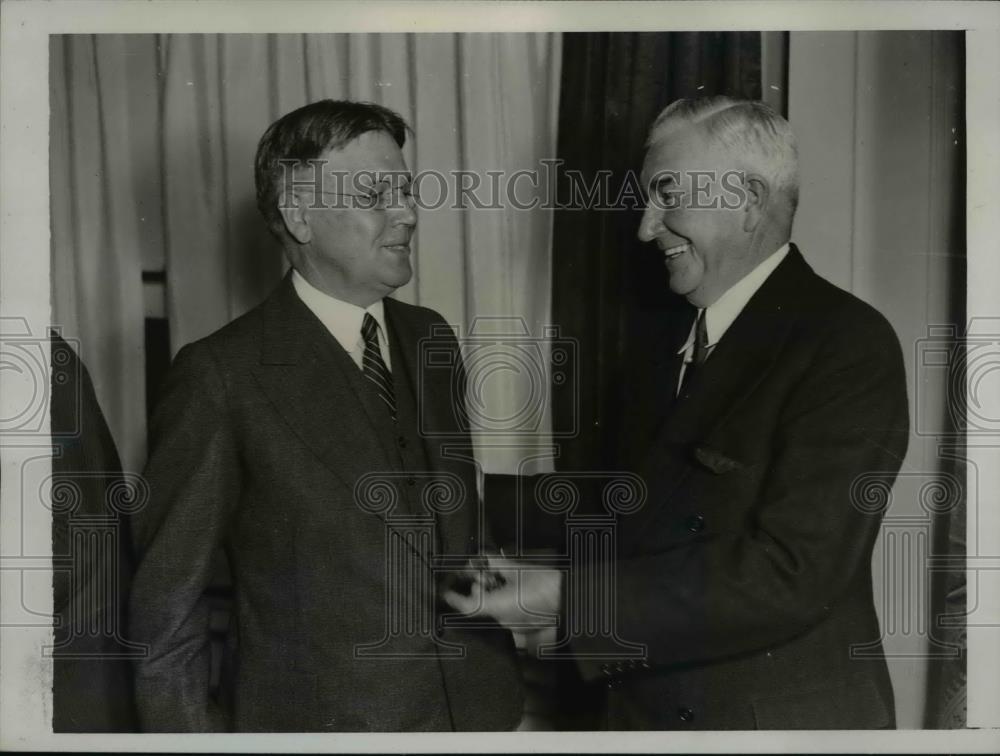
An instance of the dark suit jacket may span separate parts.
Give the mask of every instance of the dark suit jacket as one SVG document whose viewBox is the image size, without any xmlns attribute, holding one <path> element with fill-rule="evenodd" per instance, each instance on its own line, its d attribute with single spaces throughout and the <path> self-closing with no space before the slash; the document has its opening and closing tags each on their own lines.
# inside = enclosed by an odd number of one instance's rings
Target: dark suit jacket
<svg viewBox="0 0 1000 756">
<path fill-rule="evenodd" d="M 54 332 L 51 339 L 52 374 L 50 415 L 53 444 L 53 490 L 75 491 L 73 508 L 52 507 L 52 554 L 60 568 L 53 572 L 54 634 L 54 660 L 52 725 L 54 732 L 135 732 L 136 725 L 129 654 L 135 653 L 124 632 L 125 606 L 132 569 L 128 522 L 113 506 L 117 488 L 124 482 L 116 445 L 99 404 L 88 370 L 68 342 Z"/>
<path fill-rule="evenodd" d="M 396 633 L 389 648 L 395 657 L 360 658 L 358 646 L 377 644 L 387 635 L 391 602 L 440 609 L 434 598 L 435 555 L 476 553 L 481 544 L 479 509 L 472 464 L 445 456 L 439 437 L 415 438 L 431 471 L 458 483 L 463 493 L 455 510 L 436 516 L 437 547 L 417 536 L 404 543 L 406 525 L 394 519 L 408 512 L 380 511 L 377 488 L 367 510 L 358 505 L 355 489 L 367 474 L 385 472 L 392 487 L 428 477 L 410 469 L 400 481 L 395 446 L 407 442 L 346 352 L 299 299 L 288 277 L 262 305 L 205 339 L 182 349 L 170 371 L 151 429 L 151 452 L 146 474 L 151 490 L 151 503 L 134 524 L 140 560 L 130 610 L 132 636 L 151 645 L 149 656 L 137 668 L 136 697 L 144 730 L 326 731 L 489 730 L 514 728 L 521 714 L 520 684 L 510 634 L 495 628 L 477 631 L 446 629 L 439 638 L 463 646 L 462 657 L 439 655 L 434 640 L 414 632 Z M 431 429 L 470 451 L 453 403 L 460 360 L 454 334 L 436 338 L 452 356 L 418 375 L 418 341 L 445 324 L 436 312 L 387 299 L 385 306 L 402 427 Z M 224 547 L 234 579 L 237 651 L 232 711 L 225 711 L 209 698 L 208 607 L 203 594 L 211 575 L 213 552 Z M 406 572 L 388 577 L 387 552 L 408 556 Z M 407 403 L 399 392 L 402 379 L 420 393 Z"/>
<path fill-rule="evenodd" d="M 603 678 L 608 689 L 608 724 L 611 729 L 879 728 L 894 724 L 893 694 L 882 652 L 873 599 L 870 563 L 882 513 L 871 494 L 892 485 L 908 444 L 908 415 L 904 369 L 898 340 L 888 322 L 873 308 L 815 275 L 795 247 L 753 297 L 680 398 L 673 400 L 681 358 L 675 354 L 689 333 L 691 318 L 664 328 L 632 363 L 632 404 L 623 412 L 624 459 L 648 484 L 648 502 L 640 513 L 620 520 L 617 581 L 618 633 L 622 639 L 647 644 L 648 660 L 611 663 L 581 662 L 587 674 Z M 601 641 L 581 640 L 573 651 L 586 653 L 607 650 Z"/>
</svg>

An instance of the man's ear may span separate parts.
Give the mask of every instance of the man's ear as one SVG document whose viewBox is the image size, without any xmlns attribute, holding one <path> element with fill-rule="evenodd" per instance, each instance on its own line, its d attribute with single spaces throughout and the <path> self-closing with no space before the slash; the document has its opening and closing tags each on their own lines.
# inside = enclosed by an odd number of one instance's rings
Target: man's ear
<svg viewBox="0 0 1000 756">
<path fill-rule="evenodd" d="M 766 214 L 770 197 L 770 188 L 766 179 L 762 175 L 749 173 L 745 177 L 743 187 L 745 194 L 746 202 L 744 208 L 745 215 L 743 225 L 743 231 L 752 232 L 764 219 Z"/>
<path fill-rule="evenodd" d="M 301 244 L 309 243 L 312 238 L 312 234 L 303 198 L 293 191 L 286 190 L 280 196 L 278 208 L 283 220 L 286 229 L 291 236 Z"/>
</svg>

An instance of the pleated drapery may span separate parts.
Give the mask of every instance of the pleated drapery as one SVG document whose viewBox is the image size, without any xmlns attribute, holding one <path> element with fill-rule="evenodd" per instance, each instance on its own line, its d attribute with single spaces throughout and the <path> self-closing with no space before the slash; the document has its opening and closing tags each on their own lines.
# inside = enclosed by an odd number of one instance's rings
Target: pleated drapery
<svg viewBox="0 0 1000 756">
<path fill-rule="evenodd" d="M 140 133 L 147 124 L 140 118 L 124 117 L 131 111 L 126 37 L 55 37 L 50 37 L 50 183 L 53 321 L 90 371 L 99 401 L 119 448 L 125 470 L 140 470 L 145 456 L 145 398 L 143 305 L 141 276 L 145 213 L 142 206 L 145 166 L 136 164 L 148 135 Z"/>
</svg>

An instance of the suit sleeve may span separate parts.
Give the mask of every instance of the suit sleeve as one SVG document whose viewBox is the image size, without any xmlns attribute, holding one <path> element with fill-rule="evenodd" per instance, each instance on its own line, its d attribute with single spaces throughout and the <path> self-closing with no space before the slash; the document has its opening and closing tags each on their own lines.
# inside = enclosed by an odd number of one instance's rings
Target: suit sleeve
<svg viewBox="0 0 1000 756">
<path fill-rule="evenodd" d="M 136 665 L 135 692 L 142 730 L 157 732 L 207 732 L 228 730 L 227 718 L 209 697 L 210 665 L 209 606 L 204 592 L 211 578 L 213 553 L 221 546 L 240 491 L 239 461 L 233 430 L 226 409 L 224 384 L 208 348 L 198 344 L 182 349 L 171 368 L 151 426 L 151 450 L 145 474 L 151 493 L 147 507 L 134 518 L 134 541 L 139 560 L 130 601 L 130 629 L 134 638 L 148 646 L 147 655 Z"/>
<path fill-rule="evenodd" d="M 866 512 L 852 502 L 852 486 L 863 473 L 879 472 L 891 483 L 899 469 L 907 445 L 908 425 L 905 376 L 898 341 L 888 324 L 879 316 L 836 331 L 820 350 L 810 370 L 784 403 L 762 491 L 745 525 L 734 532 L 703 532 L 678 546 L 636 558 L 618 560 L 616 584 L 605 588 L 617 592 L 617 628 L 622 639 L 646 644 L 650 666 L 704 661 L 766 648 L 791 638 L 820 622 L 835 602 L 857 585 L 857 578 L 870 558 L 882 514 Z M 602 650 L 601 641 L 582 640 L 573 650 L 584 653 Z M 592 584 L 603 579 L 599 565 L 583 578 Z M 598 668 L 586 661 L 580 665 L 589 678 Z"/>
</svg>

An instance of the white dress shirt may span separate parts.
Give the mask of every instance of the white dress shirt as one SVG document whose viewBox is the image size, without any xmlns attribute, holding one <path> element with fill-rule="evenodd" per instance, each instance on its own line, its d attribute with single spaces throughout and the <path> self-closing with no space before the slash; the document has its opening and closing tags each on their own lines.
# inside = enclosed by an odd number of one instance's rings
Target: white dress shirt
<svg viewBox="0 0 1000 756">
<path fill-rule="evenodd" d="M 712 304 L 705 308 L 704 316 L 708 342 L 706 356 L 710 357 L 714 348 L 753 296 L 783 260 L 789 251 L 787 242 L 763 261 L 726 291 Z M 689 364 L 693 358 L 696 335 L 697 317 L 692 326 L 685 344 L 678 350 L 677 354 L 684 354 L 684 359 L 676 389 L 678 394 Z"/>
<path fill-rule="evenodd" d="M 391 361 L 385 321 L 383 300 L 379 300 L 367 308 L 363 308 L 328 295 L 313 286 L 294 269 L 292 279 L 296 293 L 303 302 L 317 317 L 337 341 L 348 353 L 357 366 L 361 370 L 365 345 L 361 331 L 365 312 L 370 313 L 378 323 L 378 336 L 380 352 L 387 368 L 391 371 Z"/>
</svg>

